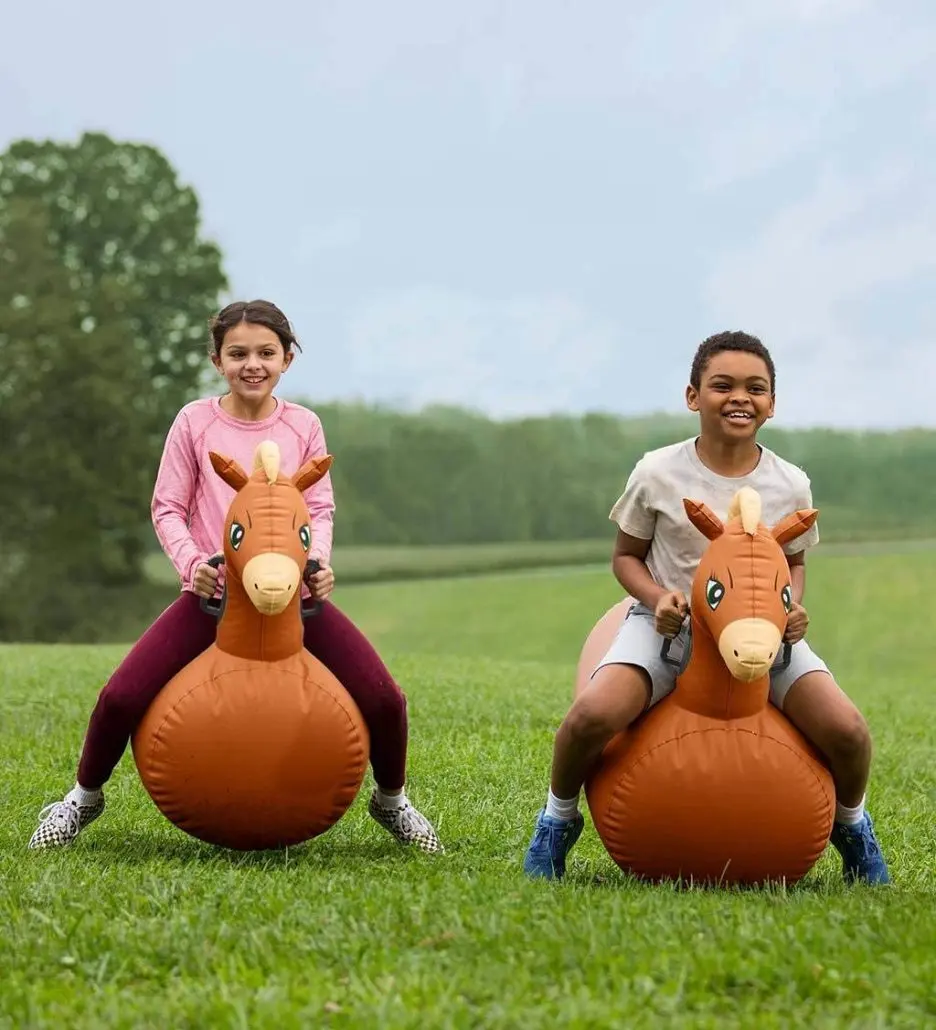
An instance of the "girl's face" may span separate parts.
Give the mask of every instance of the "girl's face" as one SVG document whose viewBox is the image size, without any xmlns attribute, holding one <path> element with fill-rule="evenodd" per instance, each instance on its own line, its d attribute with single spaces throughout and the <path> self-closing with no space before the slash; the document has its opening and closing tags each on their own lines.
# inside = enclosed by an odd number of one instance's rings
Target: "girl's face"
<svg viewBox="0 0 936 1030">
<path fill-rule="evenodd" d="M 270 397 L 282 374 L 292 361 L 293 353 L 286 353 L 276 333 L 264 326 L 243 321 L 226 332 L 219 352 L 211 357 L 215 366 L 227 382 L 232 395 L 249 407 L 258 407 Z"/>
</svg>

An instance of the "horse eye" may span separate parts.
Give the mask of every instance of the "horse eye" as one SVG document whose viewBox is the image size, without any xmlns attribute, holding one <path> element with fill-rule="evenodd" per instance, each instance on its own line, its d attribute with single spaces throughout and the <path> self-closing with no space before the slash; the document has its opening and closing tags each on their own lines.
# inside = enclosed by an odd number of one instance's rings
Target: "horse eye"
<svg viewBox="0 0 936 1030">
<path fill-rule="evenodd" d="M 714 577 L 710 577 L 707 582 L 705 592 L 706 602 L 713 611 L 717 608 L 725 593 L 724 585 Z"/>
</svg>

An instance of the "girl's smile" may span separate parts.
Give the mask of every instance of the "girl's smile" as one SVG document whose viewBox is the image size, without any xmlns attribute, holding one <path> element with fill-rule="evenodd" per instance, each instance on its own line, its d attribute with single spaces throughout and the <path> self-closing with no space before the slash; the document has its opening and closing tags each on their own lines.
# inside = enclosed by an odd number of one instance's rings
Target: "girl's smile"
<svg viewBox="0 0 936 1030">
<path fill-rule="evenodd" d="M 281 376 L 292 360 L 292 352 L 285 352 L 277 333 L 265 326 L 248 322 L 241 322 L 227 331 L 219 352 L 213 356 L 213 362 L 228 384 L 230 395 L 222 400 L 222 406 L 235 416 L 255 420 L 264 418 L 271 413 L 276 404 L 271 395 Z"/>
</svg>

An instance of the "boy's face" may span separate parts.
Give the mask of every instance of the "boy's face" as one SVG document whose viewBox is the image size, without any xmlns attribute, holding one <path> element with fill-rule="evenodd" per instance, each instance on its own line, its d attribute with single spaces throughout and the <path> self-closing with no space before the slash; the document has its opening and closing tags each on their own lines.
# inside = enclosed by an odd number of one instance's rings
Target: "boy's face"
<svg viewBox="0 0 936 1030">
<path fill-rule="evenodd" d="M 774 398 L 771 393 L 769 370 L 762 357 L 743 351 L 723 351 L 712 356 L 702 371 L 700 388 L 687 387 L 686 398 L 689 409 L 699 413 L 702 431 L 712 438 L 735 441 L 754 438 L 758 430 L 774 413 Z"/>
</svg>

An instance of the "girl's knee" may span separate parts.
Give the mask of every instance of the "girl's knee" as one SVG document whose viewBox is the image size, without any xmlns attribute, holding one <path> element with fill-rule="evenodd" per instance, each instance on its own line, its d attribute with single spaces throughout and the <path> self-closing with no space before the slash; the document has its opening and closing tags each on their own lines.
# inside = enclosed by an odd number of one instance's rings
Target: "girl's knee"
<svg viewBox="0 0 936 1030">
<path fill-rule="evenodd" d="M 367 685 L 365 689 L 355 691 L 352 695 L 365 720 L 369 726 L 378 725 L 398 725 L 404 723 L 407 717 L 407 707 L 406 696 L 391 678 Z"/>
<path fill-rule="evenodd" d="M 110 723 L 131 728 L 141 721 L 147 710 L 151 699 L 148 695 L 142 695 L 137 691 L 128 688 L 128 684 L 120 679 L 112 680 L 104 686 L 98 697 L 96 708 L 106 719 Z"/>
</svg>

